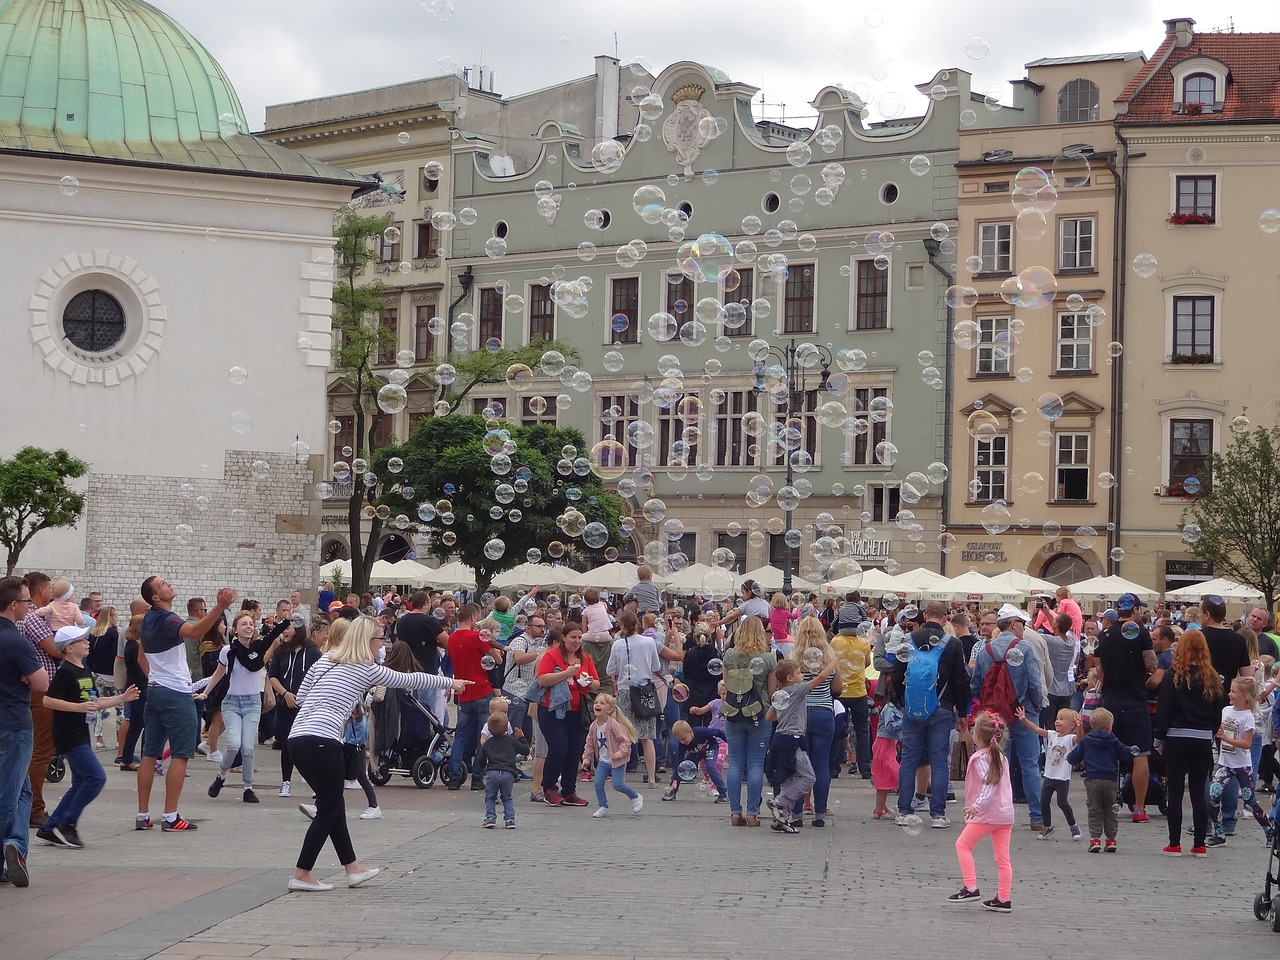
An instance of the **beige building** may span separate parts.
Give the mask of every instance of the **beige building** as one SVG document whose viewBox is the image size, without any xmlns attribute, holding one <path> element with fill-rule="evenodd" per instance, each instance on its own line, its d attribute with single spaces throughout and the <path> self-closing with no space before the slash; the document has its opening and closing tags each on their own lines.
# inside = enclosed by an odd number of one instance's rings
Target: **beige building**
<svg viewBox="0 0 1280 960">
<path fill-rule="evenodd" d="M 1167 20 L 1164 42 L 1116 101 L 1121 170 L 1126 172 L 1123 310 L 1115 322 L 1124 345 L 1122 484 L 1115 515 L 1125 556 L 1121 574 L 1156 589 L 1174 588 L 1216 573 L 1194 557 L 1180 530 L 1184 510 L 1196 492 L 1209 486 L 1209 456 L 1228 447 L 1232 429 L 1272 425 L 1276 419 L 1275 362 L 1264 332 L 1280 299 L 1280 220 L 1277 184 L 1277 146 L 1280 142 L 1280 34 L 1195 33 L 1192 19 Z"/>
<path fill-rule="evenodd" d="M 990 575 L 1013 569 L 1066 584 L 1107 572 L 1111 542 L 1108 526 L 1115 470 L 1113 398 L 1118 370 L 1112 358 L 1117 184 L 1113 101 L 1146 62 L 1139 52 L 1035 60 L 1027 65 L 1027 78 L 1014 84 L 1014 102 L 1000 112 L 1017 111 L 1018 119 L 1009 127 L 961 130 L 958 170 L 957 287 L 952 288 L 953 411 L 950 448 L 952 475 L 946 522 L 952 541 L 946 572 L 955 575 L 971 568 Z"/>
</svg>

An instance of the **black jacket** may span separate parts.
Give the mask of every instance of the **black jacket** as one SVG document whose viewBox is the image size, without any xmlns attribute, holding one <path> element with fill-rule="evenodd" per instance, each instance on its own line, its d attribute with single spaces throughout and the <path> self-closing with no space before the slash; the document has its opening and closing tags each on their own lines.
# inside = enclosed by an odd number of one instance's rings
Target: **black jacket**
<svg viewBox="0 0 1280 960">
<path fill-rule="evenodd" d="M 939 705 L 942 709 L 955 709 L 958 717 L 967 717 L 971 699 L 970 688 L 970 676 L 966 664 L 963 641 L 954 637 L 947 637 L 947 645 L 939 661 L 937 686 Z M 909 636 L 911 641 L 917 648 L 924 648 L 937 642 L 946 634 L 938 624 L 927 623 Z M 893 682 L 893 703 L 902 708 L 907 665 L 904 661 L 895 659 L 892 665 L 891 674 Z"/>
<path fill-rule="evenodd" d="M 1156 712 L 1153 724 L 1154 739 L 1163 740 L 1170 729 L 1181 728 L 1207 731 L 1211 734 L 1217 730 L 1221 719 L 1220 698 L 1206 698 L 1197 690 L 1190 690 L 1174 684 L 1174 673 L 1172 668 L 1166 671 L 1158 691 Z"/>
</svg>

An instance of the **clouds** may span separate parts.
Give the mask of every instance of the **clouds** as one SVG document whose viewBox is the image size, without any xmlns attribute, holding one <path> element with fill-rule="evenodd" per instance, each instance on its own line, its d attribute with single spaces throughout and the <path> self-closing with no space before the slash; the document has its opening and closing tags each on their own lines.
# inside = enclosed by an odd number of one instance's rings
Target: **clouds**
<svg viewBox="0 0 1280 960">
<path fill-rule="evenodd" d="M 684 58 L 719 67 L 735 80 L 761 87 L 768 104 L 786 103 L 787 117 L 802 120 L 811 114 L 807 103 L 825 85 L 865 83 L 874 95 L 894 90 L 907 97 L 908 111 L 924 108 L 913 88 L 946 67 L 974 72 L 974 89 L 1007 91 L 1007 81 L 1024 76 L 1023 63 L 1040 57 L 1133 50 L 1154 51 L 1164 33 L 1162 18 L 1192 15 L 1203 32 L 1228 25 L 1215 4 L 1198 0 L 1160 11 L 1154 1 L 1111 5 L 1105 22 L 1087 6 L 990 0 L 977 15 L 971 6 L 933 0 L 891 4 L 883 0 L 847 5 L 828 0 L 649 0 L 641 5 L 575 0 L 540 5 L 523 0 L 455 0 L 455 15 L 445 23 L 435 19 L 414 0 L 383 0 L 376 4 L 331 0 L 151 0 L 199 39 L 225 67 L 242 99 L 252 128 L 261 129 L 266 105 L 381 86 L 439 74 L 441 57 L 451 57 L 463 66 L 482 63 L 497 74 L 497 91 L 509 96 L 591 73 L 595 55 L 644 56 L 658 69 Z M 1250 0 L 1235 5 L 1235 29 L 1243 31 L 1280 31 L 1280 15 L 1272 3 Z M 990 52 L 977 61 L 965 55 L 966 40 L 975 35 L 985 40 Z"/>
</svg>

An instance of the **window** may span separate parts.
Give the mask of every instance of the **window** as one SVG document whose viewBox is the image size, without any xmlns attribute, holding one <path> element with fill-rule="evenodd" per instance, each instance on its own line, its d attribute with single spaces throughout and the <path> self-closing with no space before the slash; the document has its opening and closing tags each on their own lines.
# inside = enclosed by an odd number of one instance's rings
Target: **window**
<svg viewBox="0 0 1280 960">
<path fill-rule="evenodd" d="M 805 452 L 812 458 L 810 462 L 816 467 L 818 428 L 816 413 L 818 405 L 818 390 L 812 390 L 803 392 L 799 399 L 798 408 L 789 416 L 785 408 L 776 408 L 775 421 L 780 429 L 779 438 L 783 437 L 782 431 L 787 431 L 789 420 L 797 420 L 800 433 L 797 446 L 791 436 L 771 445 L 772 463 L 777 466 L 785 466 L 787 458 L 801 451 Z"/>
<path fill-rule="evenodd" d="M 674 284 L 666 283 L 666 299 L 665 310 L 676 318 L 678 323 L 682 323 L 687 319 L 691 319 L 690 313 L 694 308 L 696 301 L 696 284 L 689 277 L 682 277 L 681 281 Z"/>
<path fill-rule="evenodd" d="M 978 317 L 977 321 L 979 328 L 979 336 L 976 351 L 976 372 L 977 376 L 992 375 L 1007 375 L 1009 371 L 1009 317 Z"/>
<path fill-rule="evenodd" d="M 1212 176 L 1177 176 L 1176 183 L 1175 214 L 1189 214 L 1214 220 L 1216 213 L 1216 178 Z"/>
<path fill-rule="evenodd" d="M 896 202 L 900 194 L 899 187 L 891 181 L 883 185 L 880 192 L 880 199 L 883 204 L 887 205 L 891 205 Z"/>
<path fill-rule="evenodd" d="M 733 303 L 741 304 L 745 311 L 745 322 L 736 327 L 724 326 L 723 334 L 730 337 L 741 336 L 750 337 L 754 336 L 754 323 L 751 310 L 751 303 L 754 297 L 754 268 L 740 268 L 737 270 L 738 280 L 737 287 L 731 290 L 726 287 L 723 297 L 723 303 L 727 305 Z"/>
<path fill-rule="evenodd" d="M 1005 193 L 1009 191 L 1009 181 L 994 181 L 990 182 L 984 182 L 983 187 L 983 194 Z"/>
<path fill-rule="evenodd" d="M 506 412 L 506 401 L 499 397 L 472 397 L 470 401 L 472 406 L 472 414 L 478 416 L 485 416 L 484 410 L 492 405 L 502 412 L 497 419 L 501 419 L 505 418 Z"/>
<path fill-rule="evenodd" d="M 746 534 L 730 535 L 726 533 L 718 533 L 717 538 L 717 548 L 729 549 L 734 555 L 735 561 L 732 569 L 737 572 L 744 572 L 747 568 L 747 552 L 748 546 Z"/>
<path fill-rule="evenodd" d="M 1061 270 L 1094 270 L 1094 221 L 1091 217 L 1083 219 L 1063 219 L 1059 221 L 1059 262 Z"/>
<path fill-rule="evenodd" d="M 392 434 L 393 416 L 385 413 L 375 412 L 372 418 L 373 431 L 370 437 L 368 453 L 372 454 L 386 446 L 390 443 Z M 370 426 L 370 421 L 366 421 L 366 429 Z"/>
<path fill-rule="evenodd" d="M 769 564 L 777 569 L 785 571 L 793 555 L 793 551 L 785 542 L 785 534 L 770 535 L 769 548 Z M 798 559 L 798 551 L 794 554 Z"/>
<path fill-rule="evenodd" d="M 979 255 L 982 261 L 980 272 L 1003 274 L 1012 272 L 1012 224 L 1007 222 L 980 224 L 979 229 Z"/>
<path fill-rule="evenodd" d="M 1089 466 L 1090 436 L 1086 434 L 1058 434 L 1056 438 L 1055 489 L 1055 499 L 1061 501 L 1088 501 L 1090 497 L 1090 473 Z"/>
<path fill-rule="evenodd" d="M 529 306 L 529 339 L 531 343 L 538 340 L 550 341 L 555 339 L 555 307 L 549 284 L 535 284 L 530 287 Z"/>
<path fill-rule="evenodd" d="M 975 440 L 975 478 L 978 484 L 977 492 L 973 498 L 974 502 L 988 502 L 1006 499 L 1008 468 L 1008 436 L 998 435 L 986 440 Z"/>
<path fill-rule="evenodd" d="M 503 330 L 503 292 L 501 287 L 481 288 L 479 295 L 479 306 L 477 322 L 477 342 L 481 348 L 489 339 L 495 338 L 501 343 Z"/>
<path fill-rule="evenodd" d="M 393 222 L 379 237 L 379 256 L 381 261 L 385 263 L 398 263 L 401 258 L 401 238 L 400 231 Z M 395 238 L 395 242 L 390 242 L 388 238 L 389 235 Z"/>
<path fill-rule="evenodd" d="M 788 268 L 785 288 L 784 323 L 783 330 L 785 334 L 814 332 L 815 289 L 814 278 L 815 264 L 793 264 Z"/>
<path fill-rule="evenodd" d="M 1214 298 L 1210 296 L 1182 296 L 1173 298 L 1174 322 L 1172 352 L 1174 356 L 1214 356 Z"/>
<path fill-rule="evenodd" d="M 610 325 L 607 335 L 611 342 L 631 344 L 638 343 L 639 339 L 638 319 L 639 315 L 639 277 L 624 277 L 611 279 L 610 304 Z M 626 325 L 620 331 L 621 322 L 615 319 L 620 315 L 626 318 Z"/>
<path fill-rule="evenodd" d="M 612 438 L 627 446 L 628 460 L 633 463 L 638 459 L 636 448 L 628 442 L 627 428 L 640 419 L 639 403 L 634 396 L 624 395 L 600 395 L 599 400 L 599 407 L 601 426 L 599 440 Z"/>
<path fill-rule="evenodd" d="M 333 447 L 332 458 L 333 462 L 342 461 L 349 461 L 351 455 L 343 455 L 343 449 L 349 447 L 354 448 L 355 417 L 351 415 L 333 417 L 342 425 L 340 431 L 333 436 Z"/>
<path fill-rule="evenodd" d="M 656 439 L 658 465 L 669 468 L 675 461 L 682 461 L 688 467 L 696 466 L 699 450 L 698 433 L 694 432 L 701 427 L 701 399 L 697 392 L 690 392 L 683 395 L 679 401 L 666 408 L 659 408 L 657 415 L 658 435 Z"/>
<path fill-rule="evenodd" d="M 685 533 L 674 541 L 668 540 L 668 549 L 670 554 L 682 554 L 692 564 L 696 558 L 696 545 L 697 537 L 696 533 Z"/>
<path fill-rule="evenodd" d="M 873 260 L 857 260 L 856 264 L 855 285 L 855 330 L 874 330 L 887 329 L 888 323 L 889 269 L 879 270 Z"/>
<path fill-rule="evenodd" d="M 878 444 L 887 438 L 887 422 L 877 422 L 868 416 L 871 402 L 878 398 L 887 398 L 888 390 L 884 388 L 866 388 L 854 390 L 854 416 L 867 422 L 867 429 L 853 438 L 852 465 L 874 465 L 878 463 L 875 459 L 875 450 Z"/>
<path fill-rule="evenodd" d="M 521 426 L 530 427 L 540 424 L 549 424 L 553 426 L 557 424 L 557 405 L 555 396 L 546 397 L 542 396 L 521 396 Z"/>
<path fill-rule="evenodd" d="M 892 521 L 900 511 L 900 491 L 897 487 L 889 488 L 882 486 L 872 486 L 870 490 L 872 497 L 872 511 L 873 521 L 879 523 L 886 523 Z"/>
<path fill-rule="evenodd" d="M 377 355 L 377 363 L 382 364 L 392 364 L 396 362 L 396 356 L 398 349 L 398 308 L 386 308 L 379 314 L 378 323 L 380 328 Z"/>
<path fill-rule="evenodd" d="M 752 389 L 727 391 L 724 402 L 712 408 L 710 414 L 714 418 L 715 436 L 715 465 L 725 467 L 752 466 L 758 459 L 750 454 L 749 447 L 759 442 L 758 438 L 747 435 L 743 429 L 743 419 L 746 414 L 756 411 L 758 396 Z"/>
<path fill-rule="evenodd" d="M 416 224 L 414 257 L 418 259 L 433 258 L 437 256 L 437 244 L 434 230 L 430 221 L 423 221 Z"/>
<path fill-rule="evenodd" d="M 1214 422 L 1210 420 L 1192 419 L 1172 419 L 1170 424 L 1169 475 L 1169 493 L 1175 495 L 1180 495 L 1184 492 L 1183 485 L 1186 480 L 1193 477 L 1199 480 L 1199 492 L 1206 492 L 1211 476 L 1210 470 L 1213 441 Z"/>
<path fill-rule="evenodd" d="M 1214 77 L 1205 73 L 1194 73 L 1185 79 L 1183 85 L 1183 104 L 1199 103 L 1207 107 L 1212 107 L 1218 99 L 1216 95 L 1216 82 Z"/>
<path fill-rule="evenodd" d="M 1062 314 L 1058 316 L 1057 360 L 1057 372 L 1083 372 L 1092 371 L 1092 328 L 1087 321 L 1087 314 Z"/>
<path fill-rule="evenodd" d="M 1077 78 L 1069 81 L 1060 88 L 1058 95 L 1058 123 L 1094 122 L 1099 120 L 1100 97 L 1098 86 L 1086 78 Z"/>
<path fill-rule="evenodd" d="M 123 307 L 116 298 L 102 290 L 87 290 L 75 295 L 68 303 L 63 313 L 62 322 L 63 336 L 75 348 L 90 353 L 104 353 L 119 345 L 124 338 L 126 330 L 126 319 Z"/>
<path fill-rule="evenodd" d="M 415 362 L 421 362 L 429 360 L 433 354 L 434 342 L 434 336 L 430 330 L 430 320 L 434 315 L 437 307 L 433 304 L 415 306 L 414 343 Z"/>
</svg>

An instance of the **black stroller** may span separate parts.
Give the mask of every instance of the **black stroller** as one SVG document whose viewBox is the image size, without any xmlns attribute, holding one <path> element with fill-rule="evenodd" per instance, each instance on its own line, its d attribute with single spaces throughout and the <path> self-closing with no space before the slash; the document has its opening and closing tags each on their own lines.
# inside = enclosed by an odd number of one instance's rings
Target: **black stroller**
<svg viewBox="0 0 1280 960">
<path fill-rule="evenodd" d="M 375 763 L 370 764 L 368 774 L 372 783 L 379 786 L 387 784 L 393 776 L 410 777 L 419 788 L 430 788 L 447 768 L 455 731 L 435 717 L 427 707 L 407 691 L 388 689 L 383 700 L 373 704 L 375 751 Z"/>
<path fill-rule="evenodd" d="M 1273 838 L 1268 847 L 1268 864 L 1264 882 L 1264 890 L 1255 897 L 1253 904 L 1254 917 L 1261 921 L 1268 921 L 1273 932 L 1280 933 L 1280 897 L 1273 898 L 1273 891 L 1280 886 L 1280 831 L 1273 831 Z M 1271 814 L 1274 823 L 1276 816 L 1274 807 Z"/>
</svg>

